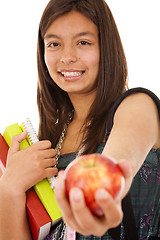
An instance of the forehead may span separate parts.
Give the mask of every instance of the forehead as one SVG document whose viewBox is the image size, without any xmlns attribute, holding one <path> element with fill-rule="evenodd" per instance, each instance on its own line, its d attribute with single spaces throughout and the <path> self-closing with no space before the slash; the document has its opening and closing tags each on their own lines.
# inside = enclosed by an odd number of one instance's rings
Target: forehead
<svg viewBox="0 0 160 240">
<path fill-rule="evenodd" d="M 59 17 L 55 20 L 52 23 L 49 27 L 46 32 L 45 37 L 50 34 L 63 34 L 64 32 L 68 32 L 69 34 L 81 32 L 89 32 L 93 34 L 98 35 L 98 31 L 97 27 L 91 20 L 81 13 L 75 10 Z"/>
</svg>

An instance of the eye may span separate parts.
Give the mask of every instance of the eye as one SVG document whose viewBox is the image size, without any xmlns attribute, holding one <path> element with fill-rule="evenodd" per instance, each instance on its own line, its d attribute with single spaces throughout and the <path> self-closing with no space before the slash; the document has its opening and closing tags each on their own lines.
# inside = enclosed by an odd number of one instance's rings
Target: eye
<svg viewBox="0 0 160 240">
<path fill-rule="evenodd" d="M 89 45 L 91 44 L 85 41 L 80 41 L 79 44 L 85 46 L 85 45 Z"/>
<path fill-rule="evenodd" d="M 60 45 L 56 42 L 55 42 L 48 44 L 48 47 L 58 47 Z"/>
</svg>

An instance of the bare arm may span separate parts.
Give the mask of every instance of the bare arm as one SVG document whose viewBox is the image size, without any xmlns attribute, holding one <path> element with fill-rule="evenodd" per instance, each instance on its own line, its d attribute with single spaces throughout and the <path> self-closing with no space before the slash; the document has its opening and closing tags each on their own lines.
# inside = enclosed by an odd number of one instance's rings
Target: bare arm
<svg viewBox="0 0 160 240">
<path fill-rule="evenodd" d="M 9 239 L 14 240 L 28 240 L 32 239 L 30 231 L 27 220 L 26 207 L 26 191 L 31 187 L 44 178 L 53 176 L 57 174 L 57 169 L 53 167 L 56 163 L 56 160 L 53 158 L 56 154 L 55 150 L 50 148 L 52 144 L 48 141 L 42 141 L 37 143 L 26 149 L 19 151 L 20 142 L 26 138 L 27 134 L 25 132 L 21 135 L 17 135 L 12 141 L 11 146 L 9 150 L 6 170 L 4 174 L 0 180 L 0 239 L 3 240 Z"/>
<path fill-rule="evenodd" d="M 21 240 L 19 239 L 30 240 L 31 236 L 27 220 L 25 202 L 26 202 L 26 198 L 25 193 L 21 194 L 15 191 L 16 190 L 13 191 L 9 188 L 3 184 L 3 181 L 0 181 L 0 230 L 0 239 L 5 240 L 5 239 L 9 239 L 14 240 L 14 239 Z"/>
<path fill-rule="evenodd" d="M 158 112 L 155 104 L 151 98 L 145 94 L 140 93 L 128 97 L 121 103 L 116 112 L 114 119 L 114 124 L 108 140 L 105 146 L 103 153 L 104 155 L 108 155 L 117 160 L 125 175 L 125 186 L 124 193 L 122 197 L 123 198 L 130 188 L 133 178 L 143 163 L 148 153 L 152 147 L 160 147 L 160 128 Z M 99 219 L 92 215 L 86 206 L 85 203 L 83 194 L 81 190 L 77 188 L 72 189 L 70 195 L 70 204 L 67 200 L 65 193 L 65 187 L 63 179 L 60 174 L 55 187 L 55 195 L 62 212 L 64 219 L 70 227 L 85 235 L 93 234 L 97 236 L 101 236 L 109 229 L 117 226 L 122 220 L 123 216 L 121 206 L 121 199 L 119 202 L 115 202 L 105 190 L 101 189 L 97 190 L 95 196 L 96 200 L 104 212 L 104 218 Z"/>
<path fill-rule="evenodd" d="M 111 156 L 118 161 L 124 159 L 128 161 L 131 165 L 133 174 L 130 179 L 127 179 L 126 186 L 124 194 L 126 194 L 128 191 L 133 178 L 141 166 L 151 148 L 156 148 L 160 147 L 160 123 L 157 108 L 153 100 L 146 94 L 142 93 L 138 93 L 130 96 L 125 99 L 120 105 L 117 110 L 114 117 L 114 122 L 112 130 L 103 152 L 102 154 Z"/>
</svg>

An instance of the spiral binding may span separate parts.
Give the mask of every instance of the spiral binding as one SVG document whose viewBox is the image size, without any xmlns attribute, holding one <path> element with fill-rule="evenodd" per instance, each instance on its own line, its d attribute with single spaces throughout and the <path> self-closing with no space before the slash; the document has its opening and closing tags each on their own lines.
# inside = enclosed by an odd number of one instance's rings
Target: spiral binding
<svg viewBox="0 0 160 240">
<path fill-rule="evenodd" d="M 24 129 L 26 130 L 28 134 L 29 142 L 31 145 L 39 141 L 39 138 L 38 140 L 36 132 L 29 118 L 27 118 L 22 124 Z"/>
<path fill-rule="evenodd" d="M 23 129 L 27 131 L 28 135 L 28 140 L 30 144 L 31 145 L 39 141 L 39 138 L 38 140 L 36 132 L 29 118 L 26 119 L 26 120 L 22 122 Z M 52 189 L 54 185 L 53 182 L 55 178 L 54 176 L 48 179 L 51 187 Z"/>
</svg>

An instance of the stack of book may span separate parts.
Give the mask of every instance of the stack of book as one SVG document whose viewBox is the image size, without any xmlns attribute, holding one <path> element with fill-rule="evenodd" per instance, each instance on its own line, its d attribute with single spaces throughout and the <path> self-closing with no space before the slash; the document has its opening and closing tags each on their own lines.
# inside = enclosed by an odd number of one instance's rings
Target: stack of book
<svg viewBox="0 0 160 240">
<path fill-rule="evenodd" d="M 38 183 L 26 192 L 26 206 L 28 218 L 28 220 L 30 227 L 32 235 L 33 240 L 42 240 L 47 236 L 50 231 L 51 226 L 58 222 L 61 218 L 62 217 L 61 212 L 57 204 L 54 196 L 54 192 L 51 188 L 48 179 L 45 179 Z M 13 124 L 13 125 L 6 127 L 4 132 L 2 136 L 0 133 L 0 178 L 4 174 L 6 166 L 8 150 L 11 143 L 12 137 L 16 135 L 21 134 L 23 130 L 22 129 L 18 124 L 18 123 Z M 24 149 L 30 146 L 30 144 L 26 139 L 20 143 L 20 150 Z"/>
</svg>

